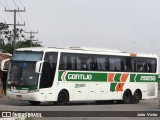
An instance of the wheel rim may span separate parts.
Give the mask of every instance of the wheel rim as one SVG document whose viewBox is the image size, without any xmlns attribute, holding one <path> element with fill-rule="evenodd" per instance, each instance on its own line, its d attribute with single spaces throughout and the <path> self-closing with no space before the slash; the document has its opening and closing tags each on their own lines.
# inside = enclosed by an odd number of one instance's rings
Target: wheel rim
<svg viewBox="0 0 160 120">
<path fill-rule="evenodd" d="M 135 98 L 135 100 L 139 100 L 140 98 L 140 96 L 138 92 L 136 92 L 134 96 Z"/>
<path fill-rule="evenodd" d="M 61 102 L 65 101 L 66 97 L 64 94 L 60 94 L 59 97 L 59 102 Z"/>
<path fill-rule="evenodd" d="M 130 95 L 127 91 L 124 95 L 124 100 L 128 100 L 130 97 Z"/>
</svg>

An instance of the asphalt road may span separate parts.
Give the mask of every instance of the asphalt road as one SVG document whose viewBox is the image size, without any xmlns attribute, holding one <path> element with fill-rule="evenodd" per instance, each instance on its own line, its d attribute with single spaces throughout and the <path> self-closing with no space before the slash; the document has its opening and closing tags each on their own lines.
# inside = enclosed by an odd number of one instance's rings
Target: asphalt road
<svg viewBox="0 0 160 120">
<path fill-rule="evenodd" d="M 8 100 L 8 99 L 5 95 L 5 100 L 3 104 L 1 98 L 0 101 L 0 110 L 19 111 L 160 111 L 160 92 L 159 90 L 158 98 L 154 99 L 146 100 L 141 100 L 140 103 L 136 104 L 120 104 L 115 102 L 111 104 L 97 104 L 93 101 L 89 102 L 81 102 L 83 103 L 77 102 L 73 102 L 68 104 L 64 106 L 57 106 L 55 105 L 51 102 L 42 103 L 41 105 L 37 106 L 33 106 L 29 103 L 25 101 Z M 44 118 L 37 118 L 35 119 L 41 120 L 45 119 L 46 120 L 54 120 L 52 119 L 61 120 L 86 120 L 90 119 L 97 120 L 117 120 L 117 119 L 118 118 L 118 120 L 128 120 L 128 119 L 135 120 L 139 119 L 140 120 L 160 120 L 160 118 L 156 117 L 131 117 L 129 118 L 125 117 L 116 117 L 112 116 L 114 117 L 92 117 L 58 117 L 50 118 L 52 117 Z"/>
</svg>

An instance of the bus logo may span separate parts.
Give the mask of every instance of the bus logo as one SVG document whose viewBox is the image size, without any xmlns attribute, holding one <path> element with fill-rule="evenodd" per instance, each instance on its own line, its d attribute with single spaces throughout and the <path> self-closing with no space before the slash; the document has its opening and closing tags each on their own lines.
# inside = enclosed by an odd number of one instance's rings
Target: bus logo
<svg viewBox="0 0 160 120">
<path fill-rule="evenodd" d="M 92 74 L 86 73 L 80 73 L 66 72 L 66 71 L 62 73 L 61 78 L 62 81 L 75 80 L 83 80 L 81 81 L 86 80 L 92 80 Z"/>
<path fill-rule="evenodd" d="M 64 81 L 66 81 L 66 74 L 68 73 L 64 72 L 63 73 L 61 77 L 61 80 Z"/>
</svg>

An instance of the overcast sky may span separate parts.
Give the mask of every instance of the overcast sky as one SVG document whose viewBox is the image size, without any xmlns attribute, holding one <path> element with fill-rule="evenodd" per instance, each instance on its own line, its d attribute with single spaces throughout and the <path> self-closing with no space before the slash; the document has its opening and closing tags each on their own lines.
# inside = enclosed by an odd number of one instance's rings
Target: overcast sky
<svg viewBox="0 0 160 120">
<path fill-rule="evenodd" d="M 37 31 L 37 29 L 39 33 L 38 35 L 39 41 L 42 41 L 45 47 L 54 47 L 77 46 L 85 46 L 92 47 L 118 49 L 122 51 L 136 52 L 149 53 L 155 53 L 159 54 L 160 50 L 160 0 L 10 0 L 6 0 L 10 9 L 16 8 L 13 1 L 15 1 L 16 5 L 23 9 L 23 4 L 26 8 L 27 18 L 26 18 L 24 13 L 19 13 L 26 22 L 27 26 L 26 27 L 27 31 L 32 30 Z M 1 18 L 5 19 L 9 23 L 13 20 L 13 16 L 9 13 L 4 12 L 4 7 L 0 4 L 0 12 Z M 1 3 L 6 6 L 5 0 L 0 0 Z M 17 14 L 17 21 L 23 22 Z M 28 18 L 29 26 L 26 20 Z M 9 14 L 10 21 L 7 14 Z M 20 1 L 23 3 L 21 5 Z"/>
</svg>

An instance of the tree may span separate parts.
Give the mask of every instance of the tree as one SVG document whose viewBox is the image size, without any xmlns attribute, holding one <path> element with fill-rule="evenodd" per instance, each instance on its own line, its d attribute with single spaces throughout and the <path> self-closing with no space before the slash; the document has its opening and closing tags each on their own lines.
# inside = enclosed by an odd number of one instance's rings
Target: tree
<svg viewBox="0 0 160 120">
<path fill-rule="evenodd" d="M 9 32 L 8 28 L 10 28 L 8 26 L 3 23 L 0 23 L 0 45 L 4 45 L 5 44 L 5 40 L 6 36 Z"/>
<path fill-rule="evenodd" d="M 13 53 L 13 37 L 14 33 L 13 29 L 9 29 L 9 26 L 3 23 L 0 23 L 0 47 L 1 51 L 12 53 Z M 30 47 L 30 41 L 26 41 L 26 38 L 24 34 L 24 30 L 19 28 L 16 28 L 16 39 L 15 48 L 19 48 Z M 41 47 L 41 45 L 39 44 L 37 45 Z M 34 46 L 33 44 L 35 43 L 32 43 L 33 47 Z"/>
</svg>

